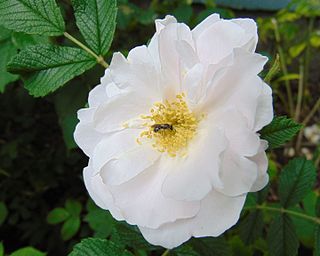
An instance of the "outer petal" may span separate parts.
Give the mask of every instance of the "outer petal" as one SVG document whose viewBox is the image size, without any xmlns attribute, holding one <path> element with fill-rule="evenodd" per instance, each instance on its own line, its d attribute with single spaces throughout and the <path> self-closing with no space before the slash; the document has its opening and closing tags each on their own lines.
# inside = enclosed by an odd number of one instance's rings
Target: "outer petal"
<svg viewBox="0 0 320 256">
<path fill-rule="evenodd" d="M 205 19 L 192 30 L 192 33 L 195 40 L 197 40 L 203 32 L 204 32 L 209 28 L 215 23 L 219 21 L 220 21 L 220 15 L 218 14 L 212 14 Z"/>
<path fill-rule="evenodd" d="M 262 82 L 262 92 L 257 100 L 258 103 L 256 111 L 255 120 L 254 131 L 258 131 L 262 129 L 263 127 L 271 122 L 273 118 L 274 112 L 273 114 L 272 97 L 272 91 L 271 89 L 266 83 Z"/>
<path fill-rule="evenodd" d="M 157 161 L 161 154 L 153 148 L 150 144 L 138 145 L 137 143 L 137 147 L 127 152 L 125 152 L 119 156 L 107 162 L 100 172 L 102 178 L 105 184 L 112 185 L 119 185 L 124 183 L 130 180 L 143 171 L 147 169 L 151 166 Z"/>
<path fill-rule="evenodd" d="M 190 151 L 185 158 L 178 158 L 171 161 L 175 161 L 163 184 L 162 189 L 163 194 L 169 197 L 179 200 L 185 200 L 189 201 L 196 200 L 200 200 L 206 196 L 213 187 L 222 187 L 219 175 L 220 155 L 227 146 L 227 142 L 223 133 L 218 129 L 210 126 L 205 129 L 199 131 L 199 133 L 192 144 L 189 145 Z"/>
<path fill-rule="evenodd" d="M 240 156 L 228 150 L 224 152 L 222 161 L 221 170 L 221 178 L 223 185 L 222 189 L 218 188 L 217 190 L 227 196 L 237 196 L 248 193 L 255 182 L 258 176 L 258 167 L 256 163 L 251 160 L 247 159 L 246 157 Z"/>
<path fill-rule="evenodd" d="M 113 202 L 113 198 L 110 192 L 106 186 L 104 185 L 100 176 L 94 174 L 94 170 L 91 168 L 90 163 L 89 163 L 88 167 L 84 168 L 83 172 L 85 185 L 88 191 L 90 196 L 99 207 L 106 210 L 109 210 L 115 219 L 119 220 L 123 220 L 123 217 L 119 209 L 115 206 Z"/>
<path fill-rule="evenodd" d="M 212 190 L 201 203 L 201 208 L 199 212 L 195 217 L 184 220 L 178 220 L 173 223 L 168 223 L 163 225 L 157 229 L 152 229 L 141 226 L 139 228 L 146 240 L 153 244 L 162 246 L 170 249 L 178 246 L 189 239 L 191 237 L 218 236 L 231 227 L 237 222 L 246 197 L 246 195 L 235 197 L 231 197 L 225 196 Z"/>
<path fill-rule="evenodd" d="M 102 167 L 108 162 L 113 159 L 116 159 L 124 153 L 129 151 L 137 147 L 136 139 L 139 135 L 141 131 L 138 129 L 125 129 L 125 130 L 113 133 L 107 136 L 95 147 L 92 158 L 92 166 L 95 171 L 99 172 Z"/>
<path fill-rule="evenodd" d="M 198 55 L 202 63 L 203 62 L 209 64 L 217 63 L 232 52 L 234 48 L 244 47 L 244 49 L 253 48 L 247 46 L 248 44 L 252 45 L 251 41 L 257 34 L 247 33 L 249 31 L 247 30 L 235 22 L 227 20 L 221 20 L 215 22 L 201 33 L 198 36 L 194 35 L 195 38 Z"/>
<path fill-rule="evenodd" d="M 251 188 L 250 192 L 255 192 L 260 190 L 264 188 L 267 184 L 269 180 L 269 177 L 267 172 L 268 166 L 268 159 L 266 155 L 265 150 L 267 149 L 268 145 L 267 141 L 261 139 L 261 143 L 259 151 L 255 156 L 249 158 L 253 161 L 258 165 L 258 176 L 255 182 Z"/>
<path fill-rule="evenodd" d="M 200 202 L 193 202 L 179 201 L 164 197 L 161 191 L 163 180 L 167 173 L 171 171 L 167 166 L 163 166 L 161 161 L 158 161 L 158 163 L 152 166 L 129 181 L 119 186 L 114 186 L 110 188 L 115 200 L 115 204 L 122 210 L 123 215 L 128 223 L 136 225 L 142 225 L 151 228 L 157 228 L 161 225 L 168 222 L 172 222 L 176 220 L 195 216 L 199 210 L 200 206 Z"/>
</svg>

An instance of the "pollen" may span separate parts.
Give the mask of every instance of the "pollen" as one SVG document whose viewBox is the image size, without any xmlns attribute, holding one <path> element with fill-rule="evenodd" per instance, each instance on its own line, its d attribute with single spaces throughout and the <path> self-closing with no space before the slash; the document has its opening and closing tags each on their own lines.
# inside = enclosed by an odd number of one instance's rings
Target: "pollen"
<svg viewBox="0 0 320 256">
<path fill-rule="evenodd" d="M 137 141 L 140 145 L 142 140 L 151 140 L 154 148 L 160 152 L 164 153 L 168 153 L 169 156 L 174 157 L 178 155 L 183 156 L 187 154 L 187 148 L 191 139 L 195 136 L 200 119 L 190 110 L 185 100 L 185 95 L 183 94 L 178 94 L 174 100 L 170 102 L 167 99 L 163 102 L 156 102 L 150 111 L 150 115 L 141 115 L 140 118 L 147 120 L 143 125 L 147 128 L 140 135 Z"/>
</svg>

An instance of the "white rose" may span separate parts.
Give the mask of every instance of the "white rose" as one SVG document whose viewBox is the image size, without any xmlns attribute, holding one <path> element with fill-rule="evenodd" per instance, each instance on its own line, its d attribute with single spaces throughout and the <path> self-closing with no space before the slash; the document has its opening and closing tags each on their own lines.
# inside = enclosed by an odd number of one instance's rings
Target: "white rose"
<svg viewBox="0 0 320 256">
<path fill-rule="evenodd" d="M 162 20 L 156 20 L 156 32 L 148 46 L 143 45 L 132 49 L 126 58 L 120 53 L 115 53 L 110 65 L 101 81 L 89 94 L 89 107 L 78 111 L 79 122 L 74 133 L 76 142 L 89 158 L 89 164 L 84 170 L 84 181 L 90 195 L 99 207 L 109 210 L 116 220 L 124 220 L 131 224 L 138 226 L 146 240 L 153 244 L 169 248 L 175 247 L 186 241 L 191 237 L 218 236 L 236 223 L 239 218 L 247 193 L 262 189 L 268 182 L 266 153 L 267 142 L 260 139 L 257 132 L 272 120 L 273 116 L 271 89 L 258 75 L 268 59 L 254 52 L 258 40 L 256 23 L 250 19 L 222 20 L 214 13 L 192 30 L 186 25 L 169 16 Z"/>
</svg>

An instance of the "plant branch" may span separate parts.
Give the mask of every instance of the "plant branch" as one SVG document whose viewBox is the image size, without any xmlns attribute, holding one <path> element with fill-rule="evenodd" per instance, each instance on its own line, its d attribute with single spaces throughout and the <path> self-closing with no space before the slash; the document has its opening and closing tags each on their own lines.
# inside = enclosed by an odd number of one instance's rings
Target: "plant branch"
<svg viewBox="0 0 320 256">
<path fill-rule="evenodd" d="M 304 89 L 304 67 L 303 63 L 300 63 L 299 68 L 299 77 L 298 88 L 297 103 L 295 113 L 295 118 L 296 122 L 299 122 L 300 115 L 301 111 L 302 101 Z"/>
<path fill-rule="evenodd" d="M 64 32 L 64 36 L 77 45 L 91 55 L 96 59 L 97 63 L 98 63 L 104 67 L 104 68 L 108 68 L 109 65 L 105 61 L 103 57 L 104 56 L 98 55 L 85 45 L 68 33 L 66 32 Z"/>
<path fill-rule="evenodd" d="M 258 205 L 251 207 L 247 207 L 243 208 L 246 210 L 257 209 L 268 211 L 272 211 L 274 212 L 285 213 L 294 216 L 302 218 L 313 222 L 317 224 L 320 224 L 320 218 L 315 217 L 302 213 L 290 210 L 283 208 L 270 207 L 265 205 Z"/>
</svg>

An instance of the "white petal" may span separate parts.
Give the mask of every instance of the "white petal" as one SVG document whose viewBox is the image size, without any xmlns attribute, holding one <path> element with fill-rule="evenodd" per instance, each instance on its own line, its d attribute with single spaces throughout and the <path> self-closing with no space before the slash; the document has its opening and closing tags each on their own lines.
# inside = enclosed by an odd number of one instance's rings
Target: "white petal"
<svg viewBox="0 0 320 256">
<path fill-rule="evenodd" d="M 228 197 L 212 190 L 201 203 L 201 208 L 198 214 L 192 218 L 184 220 L 178 220 L 173 223 L 168 223 L 163 225 L 157 229 L 152 229 L 141 226 L 139 228 L 146 240 L 155 245 L 159 245 L 169 249 L 171 249 L 180 245 L 191 237 L 201 237 L 210 236 L 217 237 L 235 224 L 238 220 L 246 197 L 245 195 L 237 197 Z"/>
<path fill-rule="evenodd" d="M 228 196 L 238 196 L 249 192 L 251 188 L 256 180 L 258 175 L 258 167 L 256 163 L 243 156 L 240 156 L 228 150 L 223 153 L 220 176 L 223 184 L 223 189 L 217 188 L 217 190 L 224 194 Z"/>
<path fill-rule="evenodd" d="M 258 103 L 256 111 L 255 120 L 254 131 L 258 131 L 271 122 L 273 118 L 274 112 L 273 114 L 272 97 L 272 91 L 271 89 L 266 83 L 262 82 L 262 92 L 258 99 L 257 98 Z"/>
<path fill-rule="evenodd" d="M 266 154 L 265 151 L 267 149 L 268 145 L 267 141 L 261 139 L 261 143 L 259 151 L 255 156 L 248 158 L 251 160 L 255 162 L 258 166 L 258 175 L 257 179 L 251 188 L 250 192 L 255 192 L 260 190 L 266 186 L 269 180 L 269 177 L 267 172 L 268 166 L 268 159 Z"/>
<path fill-rule="evenodd" d="M 163 180 L 167 173 L 172 171 L 162 164 L 166 164 L 166 162 L 158 161 L 157 163 L 138 175 L 133 179 L 121 185 L 112 187 L 111 191 L 114 197 L 115 203 L 122 211 L 123 215 L 128 223 L 135 225 L 141 225 L 152 228 L 156 228 L 165 223 L 174 221 L 178 219 L 188 218 L 194 216 L 199 211 L 200 203 L 198 202 L 191 202 L 179 201 L 164 197 L 161 191 Z"/>
<path fill-rule="evenodd" d="M 112 196 L 110 192 L 107 187 L 103 184 L 101 177 L 98 175 L 94 175 L 94 171 L 91 167 L 89 162 L 88 167 L 84 168 L 83 173 L 84 178 L 84 182 L 90 196 L 97 205 L 101 208 L 107 210 L 108 209 L 115 219 L 120 220 L 118 221 L 123 220 L 123 217 L 119 209 L 114 205 Z"/>
<path fill-rule="evenodd" d="M 230 105 L 229 109 L 222 109 L 220 113 L 217 113 L 211 117 L 213 123 L 219 127 L 225 132 L 225 135 L 229 142 L 229 148 L 236 153 L 242 156 L 251 156 L 255 155 L 258 151 L 260 146 L 260 139 L 258 135 L 254 132 L 248 124 L 247 120 L 238 109 Z"/>
<path fill-rule="evenodd" d="M 185 92 L 188 98 L 193 104 L 197 104 L 199 100 L 203 97 L 204 91 L 205 88 L 203 83 L 202 78 L 204 72 L 204 68 L 202 64 L 201 65 L 200 63 L 195 65 L 186 73 L 184 78 L 183 79 L 181 87 L 182 87 L 182 91 Z"/>
<path fill-rule="evenodd" d="M 184 158 L 178 158 L 171 160 L 174 161 L 171 171 L 170 171 L 163 184 L 162 191 L 164 195 L 180 200 L 185 200 L 189 201 L 196 200 L 200 200 L 205 197 L 208 192 L 214 187 L 221 187 L 222 185 L 219 175 L 220 155 L 227 145 L 224 134 L 218 129 L 209 125 L 206 129 L 199 129 L 199 133 L 191 144 L 190 142 L 188 155 Z"/>
<path fill-rule="evenodd" d="M 229 101 L 230 97 L 238 91 L 238 87 L 245 85 L 245 83 L 252 81 L 252 77 L 256 76 L 262 69 L 268 58 L 261 56 L 263 55 L 249 53 L 241 49 L 235 49 L 233 55 L 233 64 L 227 67 L 223 68 L 216 72 L 210 84 L 207 89 L 206 96 L 203 107 L 204 111 L 208 111 L 220 108 L 226 105 L 229 105 Z"/>
<path fill-rule="evenodd" d="M 126 123 L 133 118 L 138 119 L 141 114 L 147 114 L 152 107 L 153 102 L 151 100 L 144 98 L 144 95 L 137 95 L 136 92 L 130 92 L 126 93 L 123 93 L 112 98 L 107 102 L 99 106 L 95 112 L 94 117 L 94 126 L 96 130 L 103 133 L 121 130 L 124 129 Z"/>
<path fill-rule="evenodd" d="M 156 32 L 158 33 L 164 28 L 170 24 L 174 23 L 178 23 L 177 22 L 176 18 L 170 15 L 166 15 L 164 19 L 156 19 L 155 22 L 156 28 Z"/>
<path fill-rule="evenodd" d="M 213 14 L 212 14 L 205 19 L 192 30 L 192 33 L 196 41 L 198 39 L 200 35 L 215 23 L 218 21 L 220 21 L 220 15 L 215 13 Z"/>
<path fill-rule="evenodd" d="M 91 123 L 87 124 L 82 121 L 78 123 L 75 129 L 74 134 L 74 138 L 76 143 L 83 151 L 87 156 L 91 157 L 94 149 L 99 142 L 101 141 L 104 136 L 103 134 L 93 129 L 93 127 Z"/>
<path fill-rule="evenodd" d="M 104 183 L 110 185 L 119 185 L 130 180 L 143 171 L 153 165 L 160 156 L 160 153 L 156 150 L 149 144 L 138 145 L 137 143 L 137 147 L 129 151 L 130 152 L 125 152 L 119 156 L 107 162 L 100 172 L 102 178 Z"/>
<path fill-rule="evenodd" d="M 214 23 L 200 34 L 200 35 L 196 40 L 196 46 L 199 58 L 203 62 L 208 64 L 212 64 L 217 63 L 232 52 L 234 48 L 237 48 L 247 44 L 252 38 L 252 35 L 246 33 L 245 29 L 235 23 L 231 21 L 221 20 Z"/>
<path fill-rule="evenodd" d="M 253 52 L 255 51 L 258 40 L 257 26 L 256 22 L 252 19 L 244 18 L 241 18 L 237 19 L 232 19 L 231 21 L 237 24 L 243 28 L 248 37 L 252 37 L 251 38 L 245 46 L 245 47 L 248 51 Z"/>
<path fill-rule="evenodd" d="M 95 148 L 92 156 L 92 166 L 95 171 L 99 172 L 102 167 L 110 160 L 118 157 L 125 152 L 127 152 L 137 147 L 138 143 L 136 141 L 141 131 L 142 130 L 136 129 L 126 129 L 121 131 L 110 134 L 104 137 L 101 141 Z"/>
</svg>

